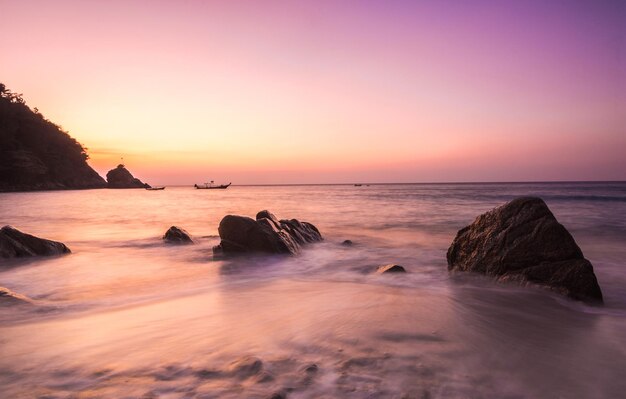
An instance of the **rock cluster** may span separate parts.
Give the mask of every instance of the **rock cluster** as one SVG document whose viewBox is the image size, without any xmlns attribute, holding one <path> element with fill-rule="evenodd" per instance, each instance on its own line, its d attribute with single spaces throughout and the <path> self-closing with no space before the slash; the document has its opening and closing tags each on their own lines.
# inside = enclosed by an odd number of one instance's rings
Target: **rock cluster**
<svg viewBox="0 0 626 399">
<path fill-rule="evenodd" d="M 447 252 L 448 270 L 456 271 L 476 272 L 496 277 L 500 280 L 542 285 L 575 299 L 590 302 L 602 302 L 602 294 L 591 264 L 583 255 L 581 250 L 565 227 L 558 222 L 543 200 L 535 197 L 521 197 L 481 215 L 470 225 L 460 230 Z"/>
<path fill-rule="evenodd" d="M 116 168 L 109 171 L 106 176 L 107 180 L 107 188 L 150 188 L 150 185 L 142 182 L 136 178 L 127 170 L 123 164 L 119 164 Z"/>
<path fill-rule="evenodd" d="M 292 254 L 298 253 L 302 244 L 315 242 L 323 240 L 319 231 L 314 225 L 294 219 L 280 221 L 269 211 L 265 210 L 259 212 L 256 216 L 256 220 L 248 217 L 232 215 L 224 216 L 219 225 L 218 230 L 221 240 L 220 244 L 213 249 L 217 252 L 222 252 L 226 254 L 255 252 L 279 254 L 283 253 Z"/>
<path fill-rule="evenodd" d="M 0 258 L 7 258 L 37 256 L 45 256 L 62 254 L 71 252 L 69 248 L 63 243 L 40 238 L 27 234 L 21 232 L 13 227 L 6 225 L 0 229 Z"/>
</svg>

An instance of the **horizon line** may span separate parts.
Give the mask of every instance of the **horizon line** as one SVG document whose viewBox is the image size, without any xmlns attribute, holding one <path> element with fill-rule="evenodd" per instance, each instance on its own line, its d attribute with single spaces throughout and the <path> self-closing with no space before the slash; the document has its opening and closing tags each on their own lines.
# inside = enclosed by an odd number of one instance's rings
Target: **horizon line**
<svg viewBox="0 0 626 399">
<path fill-rule="evenodd" d="M 626 180 L 549 180 L 547 181 L 494 181 L 450 182 L 366 182 L 344 183 L 275 183 L 253 184 L 237 184 L 233 183 L 232 186 L 245 187 L 283 186 L 354 186 L 355 184 L 368 185 L 436 185 L 491 184 L 495 185 L 500 184 L 547 184 L 570 183 L 584 184 L 585 183 L 603 184 L 610 183 L 626 183 Z M 164 185 L 156 184 L 157 186 L 176 187 L 185 187 L 189 186 L 193 187 L 193 184 L 162 184 Z"/>
</svg>

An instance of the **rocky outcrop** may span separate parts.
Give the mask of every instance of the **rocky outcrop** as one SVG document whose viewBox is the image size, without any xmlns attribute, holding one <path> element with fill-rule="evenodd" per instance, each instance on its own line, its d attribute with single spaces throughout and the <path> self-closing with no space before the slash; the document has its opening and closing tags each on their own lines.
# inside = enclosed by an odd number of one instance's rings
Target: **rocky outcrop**
<svg viewBox="0 0 626 399">
<path fill-rule="evenodd" d="M 127 170 L 123 164 L 119 164 L 116 168 L 109 171 L 106 176 L 107 180 L 107 188 L 150 188 L 150 185 L 142 182 L 136 178 Z"/>
<path fill-rule="evenodd" d="M 227 215 L 221 220 L 218 229 L 221 240 L 220 245 L 215 248 L 215 252 L 222 252 L 226 254 L 255 252 L 281 254 L 283 253 L 292 254 L 298 253 L 302 245 L 323 240 L 319 231 L 314 225 L 294 219 L 280 221 L 271 213 L 267 210 L 259 212 L 256 216 L 256 220 L 248 217 L 232 215 Z"/>
<path fill-rule="evenodd" d="M 16 229 L 8 225 L 0 228 L 0 257 L 7 258 L 37 256 L 45 256 L 62 254 L 71 252 L 69 248 L 63 243 L 40 238 L 27 234 L 23 233 Z"/>
<path fill-rule="evenodd" d="M 542 285 L 575 299 L 590 302 L 602 302 L 602 294 L 592 267 L 591 263 L 587 260 L 569 232 L 556 219 L 542 199 L 533 197 L 521 197 L 481 215 L 470 225 L 460 230 L 447 252 L 448 269 L 452 271 L 476 272 L 496 277 L 500 280 Z"/>
<path fill-rule="evenodd" d="M 32 305 L 33 303 L 31 299 L 23 295 L 14 292 L 4 287 L 0 287 L 0 306 L 28 305 Z"/>
<path fill-rule="evenodd" d="M 26 105 L 20 94 L 13 93 L 0 83 L 0 191 L 15 191 L 102 188 L 106 187 L 106 183 L 102 177 L 87 164 L 88 156 L 84 147 L 60 127 L 47 119 L 36 109 L 32 110 Z"/>
<path fill-rule="evenodd" d="M 406 271 L 404 267 L 400 265 L 393 264 L 389 264 L 387 265 L 383 265 L 378 267 L 376 272 L 379 274 L 396 273 L 405 273 Z"/>
<path fill-rule="evenodd" d="M 176 226 L 171 226 L 166 232 L 163 237 L 163 240 L 168 243 L 179 244 L 189 244 L 193 243 L 193 240 L 188 232 L 183 229 Z"/>
</svg>

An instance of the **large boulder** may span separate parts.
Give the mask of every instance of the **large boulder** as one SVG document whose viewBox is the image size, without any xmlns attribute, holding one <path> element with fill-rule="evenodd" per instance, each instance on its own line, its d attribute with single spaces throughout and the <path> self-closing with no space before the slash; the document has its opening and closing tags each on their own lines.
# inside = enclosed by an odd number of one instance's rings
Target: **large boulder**
<svg viewBox="0 0 626 399">
<path fill-rule="evenodd" d="M 481 215 L 470 225 L 460 230 L 447 252 L 448 269 L 452 271 L 476 272 L 496 277 L 500 280 L 543 285 L 574 299 L 590 302 L 603 302 L 602 294 L 591 264 L 585 257 L 569 232 L 560 224 L 542 199 L 534 197 L 521 197 Z"/>
<path fill-rule="evenodd" d="M 166 232 L 163 237 L 163 240 L 168 243 L 179 244 L 189 244 L 194 243 L 189 233 L 183 229 L 176 226 L 171 226 Z"/>
<path fill-rule="evenodd" d="M 23 295 L 14 292 L 4 287 L 0 287 L 0 306 L 28 305 L 32 305 L 33 303 L 31 299 Z"/>
<path fill-rule="evenodd" d="M 221 240 L 220 245 L 215 248 L 216 252 L 231 253 L 240 253 L 257 252 L 278 254 L 283 253 L 294 254 L 298 253 L 302 244 L 324 240 L 317 228 L 312 224 L 294 219 L 288 220 L 278 220 L 270 211 L 261 211 L 256 216 L 256 220 L 245 216 L 228 215 L 223 218 L 219 225 L 218 230 Z"/>
<path fill-rule="evenodd" d="M 127 170 L 123 164 L 119 164 L 116 168 L 109 171 L 106 175 L 108 184 L 108 188 L 150 188 L 150 185 L 142 182 L 136 178 Z"/>
<path fill-rule="evenodd" d="M 13 227 L 6 225 L 0 229 L 0 257 L 5 258 L 36 256 L 45 256 L 62 254 L 71 252 L 69 248 L 63 243 L 40 238 L 27 234 L 21 232 Z"/>
</svg>

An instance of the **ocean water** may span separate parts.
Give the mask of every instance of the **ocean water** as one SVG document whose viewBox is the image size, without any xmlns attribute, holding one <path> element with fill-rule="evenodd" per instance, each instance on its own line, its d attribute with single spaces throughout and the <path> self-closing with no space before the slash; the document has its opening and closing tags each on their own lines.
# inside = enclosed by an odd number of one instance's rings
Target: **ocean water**
<svg viewBox="0 0 626 399">
<path fill-rule="evenodd" d="M 9 224 L 25 232 L 66 243 L 73 251 L 67 256 L 21 260 L 0 260 L 0 285 L 34 299 L 36 307 L 0 307 L 0 396 L 8 398 L 264 398 L 280 392 L 290 398 L 618 398 L 626 389 L 626 183 L 545 183 L 541 184 L 422 184 L 418 185 L 230 187 L 226 190 L 197 190 L 187 187 L 169 187 L 163 191 L 127 190 L 92 190 L 0 194 L 0 225 Z M 605 307 L 591 307 L 542 289 L 499 284 L 481 276 L 447 273 L 445 254 L 458 229 L 472 222 L 476 216 L 521 194 L 542 196 L 560 222 L 568 228 L 594 268 L 605 298 Z M 217 226 L 225 214 L 253 215 L 266 208 L 281 218 L 296 218 L 316 224 L 326 241 L 308 246 L 297 256 L 255 256 L 232 259 L 214 259 L 210 248 L 218 243 Z M 163 245 L 161 237 L 171 224 L 187 229 L 197 241 L 193 246 Z M 399 263 L 409 271 L 404 275 L 372 275 L 377 265 Z M 355 242 L 350 248 L 340 245 L 345 238 Z"/>
</svg>

